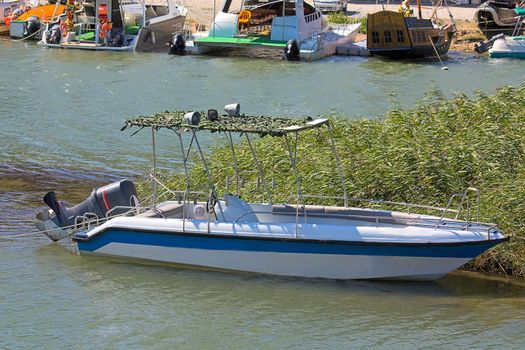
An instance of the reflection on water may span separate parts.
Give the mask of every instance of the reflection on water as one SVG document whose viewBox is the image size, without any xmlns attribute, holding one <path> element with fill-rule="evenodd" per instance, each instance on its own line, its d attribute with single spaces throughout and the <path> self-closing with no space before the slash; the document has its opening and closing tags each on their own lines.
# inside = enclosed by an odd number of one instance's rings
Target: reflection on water
<svg viewBox="0 0 525 350">
<path fill-rule="evenodd" d="M 0 136 L 0 348 L 240 348 L 345 348 L 354 347 L 409 348 L 520 348 L 525 340 L 525 299 L 523 282 L 509 283 L 463 273 L 450 275 L 434 283 L 411 283 L 311 280 L 153 266 L 71 255 L 65 246 L 54 244 L 40 235 L 14 239 L 2 239 L 1 235 L 33 232 L 33 215 L 42 207 L 41 197 L 49 190 L 57 190 L 61 199 L 74 203 L 84 199 L 93 187 L 124 177 L 136 177 L 148 171 L 149 141 L 147 133 L 131 134 L 118 131 L 126 118 L 171 109 L 205 109 L 239 101 L 245 113 L 291 116 L 314 115 L 333 112 L 348 116 L 381 117 L 393 103 L 409 107 L 435 87 L 450 95 L 457 91 L 494 90 L 495 84 L 516 84 L 523 80 L 525 61 L 490 61 L 452 54 L 445 63 L 450 70 L 441 72 L 439 62 L 396 62 L 358 57 L 335 57 L 310 64 L 217 57 L 173 57 L 155 54 L 129 54 L 39 49 L 33 44 L 0 41 L 0 115 L 3 121 Z M 159 155 L 160 166 L 173 166 L 179 152 L 170 133 L 159 133 Z M 209 145 L 213 140 L 207 137 L 202 144 Z"/>
<path fill-rule="evenodd" d="M 167 348 L 177 344 L 185 348 L 345 348 L 351 345 L 360 347 L 419 348 L 461 346 L 491 348 L 519 346 L 523 339 L 522 330 L 525 325 L 525 316 L 521 311 L 525 305 L 523 286 L 456 274 L 432 283 L 411 283 L 311 280 L 144 265 L 69 254 L 65 247 L 55 244 L 41 245 L 37 248 L 21 248 L 20 242 L 0 248 L 13 259 L 10 271 L 0 270 L 0 276 L 7 286 L 0 291 L 3 312 L 0 316 L 0 324 L 10 323 L 7 345 L 13 347 L 33 341 L 44 346 L 107 347 L 123 347 L 127 345 Z M 31 332 L 27 332 L 26 321 L 31 319 Z M 7 327 L 1 327 L 0 335 L 5 335 Z"/>
</svg>

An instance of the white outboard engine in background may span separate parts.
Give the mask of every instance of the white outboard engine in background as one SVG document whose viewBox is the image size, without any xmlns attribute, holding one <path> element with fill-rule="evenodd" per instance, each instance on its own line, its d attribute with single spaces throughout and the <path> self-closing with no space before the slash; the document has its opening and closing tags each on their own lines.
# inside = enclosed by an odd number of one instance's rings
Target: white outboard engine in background
<svg viewBox="0 0 525 350">
<path fill-rule="evenodd" d="M 136 205 L 136 190 L 134 184 L 128 180 L 124 180 L 115 182 L 93 190 L 89 197 L 84 201 L 78 204 L 73 207 L 69 208 L 62 202 L 57 200 L 55 192 L 49 192 L 42 198 L 51 210 L 45 210 L 37 215 L 37 226 L 40 230 L 45 231 L 46 235 L 54 241 L 57 241 L 66 237 L 67 233 L 66 229 L 77 223 L 78 219 L 83 218 L 89 218 L 98 219 L 105 218 L 107 213 L 111 210 L 111 216 L 122 214 L 128 211 L 129 208 L 114 208 L 117 207 L 130 207 Z"/>
</svg>

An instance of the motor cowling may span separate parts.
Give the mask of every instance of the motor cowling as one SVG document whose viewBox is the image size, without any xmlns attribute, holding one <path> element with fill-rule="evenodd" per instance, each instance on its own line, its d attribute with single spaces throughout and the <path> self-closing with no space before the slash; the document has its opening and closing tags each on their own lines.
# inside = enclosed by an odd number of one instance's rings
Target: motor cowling
<svg viewBox="0 0 525 350">
<path fill-rule="evenodd" d="M 490 39 L 485 41 L 481 41 L 475 44 L 475 51 L 480 54 L 485 52 L 492 48 L 496 40 L 505 38 L 504 34 L 501 33 L 494 36 Z"/>
<path fill-rule="evenodd" d="M 41 27 L 41 23 L 39 18 L 35 16 L 32 16 L 28 18 L 25 28 L 24 35 L 25 36 L 29 36 L 37 32 Z"/>
<path fill-rule="evenodd" d="M 93 190 L 89 197 L 84 201 L 68 209 L 63 202 L 57 200 L 55 192 L 50 192 L 45 195 L 43 199 L 44 201 L 56 215 L 57 223 L 59 227 L 64 227 L 76 224 L 77 218 L 82 217 L 105 218 L 107 213 L 111 210 L 111 216 L 124 213 L 129 210 L 126 208 L 121 208 L 113 209 L 116 207 L 129 207 L 135 204 L 132 198 L 136 198 L 137 193 L 134 184 L 128 180 L 121 180 Z"/>
<path fill-rule="evenodd" d="M 53 24 L 50 30 L 46 32 L 46 39 L 47 43 L 52 44 L 60 44 L 61 40 L 61 33 L 59 24 Z"/>
<path fill-rule="evenodd" d="M 286 45 L 283 51 L 283 59 L 287 60 L 288 61 L 299 61 L 300 59 L 300 49 L 296 39 L 292 40 L 289 40 Z"/>
<path fill-rule="evenodd" d="M 169 54 L 174 55 L 183 55 L 185 52 L 186 46 L 185 41 L 181 33 L 175 35 L 173 39 L 169 42 L 170 49 L 169 50 Z"/>
</svg>

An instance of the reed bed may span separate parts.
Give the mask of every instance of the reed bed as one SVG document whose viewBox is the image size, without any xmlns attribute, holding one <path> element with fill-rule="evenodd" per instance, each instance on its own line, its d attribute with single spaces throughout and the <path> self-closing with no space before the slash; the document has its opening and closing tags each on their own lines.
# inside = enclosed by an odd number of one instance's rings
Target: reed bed
<svg viewBox="0 0 525 350">
<path fill-rule="evenodd" d="M 525 86 L 499 88 L 493 96 L 478 92 L 473 98 L 460 94 L 448 99 L 438 92 L 431 93 L 411 110 L 395 109 L 379 120 L 361 119 L 349 120 L 331 116 L 333 131 L 349 196 L 445 206 L 451 194 L 463 192 L 468 186 L 478 188 L 481 193 L 480 217 L 482 221 L 498 223 L 500 228 L 514 239 L 489 251 L 466 266 L 467 269 L 525 277 Z M 297 167 L 304 194 L 342 196 L 341 184 L 335 161 L 331 155 L 326 131 L 310 130 L 299 135 Z M 256 139 L 253 144 L 275 202 L 294 202 L 297 189 L 284 138 L 267 136 Z M 233 162 L 229 147 L 225 142 L 218 141 L 206 158 L 219 193 L 235 192 Z M 248 201 L 261 200 L 262 186 L 258 183 L 250 148 L 242 138 L 236 146 L 236 156 L 243 180 L 242 197 Z M 207 179 L 202 167 L 195 156 L 195 165 L 190 168 L 191 188 L 205 188 Z M 185 178 L 179 173 L 162 174 L 163 181 L 178 189 L 185 189 Z M 230 177 L 230 187 L 226 189 L 225 176 Z M 326 204 L 341 204 L 336 200 L 325 200 Z M 270 183 L 273 176 L 274 188 Z"/>
</svg>

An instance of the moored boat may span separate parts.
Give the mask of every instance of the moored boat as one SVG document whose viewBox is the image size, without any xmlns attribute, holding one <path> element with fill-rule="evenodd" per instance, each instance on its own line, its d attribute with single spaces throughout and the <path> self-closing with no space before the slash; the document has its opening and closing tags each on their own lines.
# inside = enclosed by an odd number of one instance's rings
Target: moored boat
<svg viewBox="0 0 525 350">
<path fill-rule="evenodd" d="M 475 52 L 482 53 L 488 51 L 491 58 L 512 58 L 525 59 L 525 36 L 518 35 L 522 30 L 524 15 L 520 15 L 518 20 L 511 35 L 510 36 L 500 33 L 491 37 L 490 39 L 476 43 L 475 48 Z"/>
<path fill-rule="evenodd" d="M 183 6 L 175 4 L 173 0 L 159 1 L 152 3 L 136 1 L 102 0 L 97 0 L 92 2 L 84 2 L 81 8 L 73 13 L 69 10 L 55 21 L 48 24 L 39 45 L 51 48 L 80 49 L 89 50 L 128 51 L 168 51 L 170 41 L 174 32 L 182 29 L 188 10 Z"/>
<path fill-rule="evenodd" d="M 316 60 L 336 53 L 336 46 L 354 42 L 361 24 L 352 24 L 336 26 L 329 28 L 323 21 L 323 15 L 315 6 L 303 0 L 257 0 L 243 1 L 225 0 L 223 5 L 214 18 L 209 31 L 204 31 L 179 35 L 180 39 L 175 39 L 173 43 L 181 42 L 180 49 L 175 46 L 175 51 L 180 52 L 184 51 L 192 54 L 223 53 L 231 53 L 256 57 L 282 57 L 290 61 L 303 60 Z"/>
<path fill-rule="evenodd" d="M 9 34 L 9 27 L 12 14 L 19 8 L 20 4 L 20 0 L 0 0 L 0 34 Z"/>
<path fill-rule="evenodd" d="M 449 49 L 456 31 L 453 21 L 441 26 L 435 23 L 434 18 L 426 19 L 422 17 L 420 0 L 418 0 L 418 17 L 412 17 L 412 11 L 409 7 L 405 12 L 397 11 L 399 12 L 384 10 L 369 14 L 367 18 L 367 49 L 372 55 L 383 56 L 395 59 L 432 57 L 439 57 L 445 55 Z"/>
<path fill-rule="evenodd" d="M 69 237 L 76 244 L 80 253 L 163 263 L 170 263 L 277 275 L 342 279 L 389 279 L 434 280 L 459 267 L 486 250 L 508 239 L 494 224 L 479 222 L 479 192 L 471 188 L 460 195 L 453 196 L 446 208 L 368 200 L 363 203 L 403 205 L 409 208 L 407 212 L 348 206 L 351 201 L 364 202 L 348 196 L 345 177 L 342 173 L 329 119 L 323 118 L 305 120 L 240 115 L 238 105 L 228 105 L 228 114 L 218 115 L 217 110 L 209 110 L 205 121 L 198 112 L 170 112 L 128 120 L 124 128 L 150 129 L 154 143 L 158 130 L 166 129 L 178 138 L 185 174 L 185 188 L 179 191 L 171 189 L 157 178 L 154 147 L 154 167 L 151 176 L 153 188 L 151 205 L 140 204 L 133 183 L 127 179 L 94 190 L 87 200 L 72 208 L 66 208 L 51 191 L 43 199 L 50 208 L 38 214 L 37 226 L 55 241 Z M 297 166 L 297 142 L 299 133 L 314 129 L 325 136 L 339 175 L 342 196 L 338 197 L 324 197 L 320 194 L 308 195 L 303 192 Z M 284 138 L 297 191 L 291 203 L 276 203 L 270 182 L 263 172 L 252 144 L 253 135 Z M 231 190 L 227 179 L 226 194 L 220 197 L 200 145 L 199 135 L 204 132 L 223 132 L 232 150 L 235 184 Z M 248 202 L 242 199 L 241 173 L 236 164 L 232 133 L 240 133 L 246 140 L 252 153 L 263 200 L 259 202 Z M 188 154 L 195 147 L 209 181 L 205 192 L 192 188 L 188 170 Z M 174 199 L 157 203 L 158 188 Z M 426 211 L 436 210 L 438 215 L 413 213 L 418 209 Z M 450 209 L 456 197 L 460 202 L 456 210 Z M 340 205 L 324 204 L 327 199 Z M 471 202 L 478 203 L 477 209 L 470 206 Z M 470 196 L 477 195 L 475 202 Z"/>
<path fill-rule="evenodd" d="M 48 4 L 42 5 L 32 8 L 15 19 L 11 20 L 9 32 L 11 37 L 19 39 L 24 38 L 29 38 L 37 40 L 41 39 L 42 30 L 46 23 L 52 21 L 66 10 L 66 6 L 59 1 L 54 4 Z"/>
</svg>

